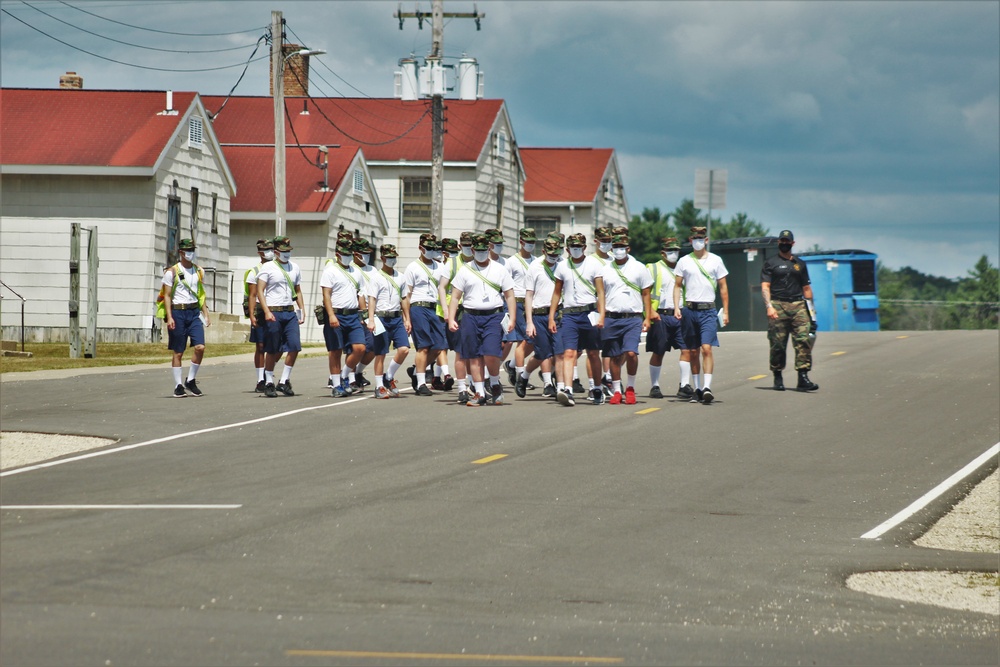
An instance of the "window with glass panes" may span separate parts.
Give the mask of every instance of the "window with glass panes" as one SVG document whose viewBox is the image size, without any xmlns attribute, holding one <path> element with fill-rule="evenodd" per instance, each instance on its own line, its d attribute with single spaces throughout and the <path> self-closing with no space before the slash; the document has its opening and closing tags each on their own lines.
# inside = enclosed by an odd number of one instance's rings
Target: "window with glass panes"
<svg viewBox="0 0 1000 667">
<path fill-rule="evenodd" d="M 544 240 L 549 233 L 557 231 L 559 226 L 560 218 L 556 216 L 547 216 L 543 217 L 525 217 L 525 227 L 534 228 L 537 240 L 533 254 L 540 257 L 543 253 Z"/>
<path fill-rule="evenodd" d="M 431 177 L 402 177 L 401 182 L 401 188 L 402 192 L 401 203 L 400 228 L 414 230 L 429 230 L 431 226 Z"/>
</svg>

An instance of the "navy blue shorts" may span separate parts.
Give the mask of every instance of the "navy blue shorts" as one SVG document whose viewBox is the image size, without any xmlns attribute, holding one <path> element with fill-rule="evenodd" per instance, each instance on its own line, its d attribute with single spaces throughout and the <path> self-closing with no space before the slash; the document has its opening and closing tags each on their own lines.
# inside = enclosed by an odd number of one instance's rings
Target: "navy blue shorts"
<svg viewBox="0 0 1000 667">
<path fill-rule="evenodd" d="M 280 352 L 297 352 L 301 350 L 300 330 L 297 315 L 291 311 L 272 312 L 276 321 L 266 321 L 265 326 L 266 330 L 264 344 L 264 352 L 272 354 L 276 354 Z"/>
<path fill-rule="evenodd" d="M 248 341 L 252 343 L 263 343 L 265 338 L 266 331 L 266 327 L 262 325 L 252 326 L 249 334 Z"/>
<path fill-rule="evenodd" d="M 611 318 L 606 316 L 605 325 L 601 333 L 601 351 L 602 357 L 616 357 L 626 352 L 638 352 L 642 329 L 643 317 Z"/>
<path fill-rule="evenodd" d="M 718 328 L 718 312 L 715 308 L 708 310 L 693 310 L 685 308 L 682 313 L 683 318 L 689 320 L 691 329 L 685 340 L 686 349 L 698 349 L 703 345 L 720 346 L 717 334 Z"/>
<path fill-rule="evenodd" d="M 174 330 L 168 330 L 168 349 L 178 353 L 183 353 L 187 346 L 187 342 L 190 337 L 191 347 L 205 344 L 205 337 L 204 326 L 200 318 L 201 311 L 197 309 L 172 311 L 175 326 Z"/>
<path fill-rule="evenodd" d="M 553 357 L 555 353 L 555 335 L 548 331 L 548 320 L 547 316 L 536 316 L 532 318 L 535 325 L 535 337 L 528 339 L 534 347 L 534 356 L 540 360 L 545 360 Z M 543 321 L 544 325 L 540 326 Z"/>
<path fill-rule="evenodd" d="M 559 327 L 562 338 L 563 349 L 588 350 L 601 350 L 601 340 L 600 331 L 590 322 L 587 311 L 579 313 L 564 313 Z"/>
<path fill-rule="evenodd" d="M 385 329 L 383 333 L 374 337 L 374 346 L 373 350 L 376 355 L 384 355 L 388 353 L 390 349 L 390 344 L 397 349 L 409 347 L 409 339 L 405 328 L 404 319 L 400 316 L 390 318 L 381 318 Z"/>
<path fill-rule="evenodd" d="M 504 333 L 503 342 L 516 342 L 526 340 L 526 321 L 523 301 L 516 303 L 516 318 L 514 330 L 509 333 Z"/>
<path fill-rule="evenodd" d="M 342 350 L 356 344 L 366 345 L 364 330 L 366 330 L 358 314 L 336 316 L 340 326 L 333 327 L 326 323 L 323 328 L 325 344 L 328 351 Z"/>
<path fill-rule="evenodd" d="M 663 355 L 673 349 L 680 350 L 687 349 L 685 343 L 685 331 L 690 329 L 692 323 L 691 318 L 685 317 L 680 320 L 671 315 L 661 315 L 659 320 L 651 323 L 646 339 L 645 352 Z"/>
<path fill-rule="evenodd" d="M 461 336 L 460 331 L 453 331 L 448 327 L 446 325 L 446 337 L 448 349 L 458 352 Z M 456 315 L 460 325 L 463 316 L 462 312 L 460 310 Z M 458 357 L 461 357 L 460 352 Z"/>
<path fill-rule="evenodd" d="M 449 349 L 445 332 L 446 327 L 434 308 L 420 306 L 410 308 L 411 330 L 413 345 L 417 350 L 426 349 L 437 351 Z"/>
<path fill-rule="evenodd" d="M 460 338 L 458 350 L 462 357 L 466 359 L 472 359 L 484 356 L 492 356 L 499 357 L 502 353 L 502 346 L 503 330 L 501 324 L 505 313 L 501 312 L 485 315 L 475 315 L 465 311 L 459 329 Z"/>
</svg>

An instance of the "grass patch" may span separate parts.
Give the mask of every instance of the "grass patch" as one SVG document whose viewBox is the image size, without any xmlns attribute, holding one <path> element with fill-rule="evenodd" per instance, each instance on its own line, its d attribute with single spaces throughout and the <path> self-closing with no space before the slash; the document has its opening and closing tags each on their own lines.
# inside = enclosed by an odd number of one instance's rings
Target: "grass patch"
<svg viewBox="0 0 1000 667">
<path fill-rule="evenodd" d="M 69 343 L 25 343 L 25 351 L 32 353 L 31 357 L 0 356 L 0 373 L 61 369 L 69 369 L 158 363 L 170 362 L 171 354 L 164 343 L 98 343 L 96 347 L 96 356 L 92 358 L 69 358 Z M 252 353 L 254 349 L 253 343 L 228 343 L 207 345 L 205 354 L 206 358 Z M 185 361 L 190 360 L 190 349 L 185 355 Z"/>
</svg>

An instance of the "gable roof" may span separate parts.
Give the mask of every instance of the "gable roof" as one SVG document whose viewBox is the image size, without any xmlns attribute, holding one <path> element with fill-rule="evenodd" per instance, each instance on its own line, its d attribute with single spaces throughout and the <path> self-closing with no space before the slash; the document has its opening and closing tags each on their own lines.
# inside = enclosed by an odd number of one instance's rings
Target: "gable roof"
<svg viewBox="0 0 1000 667">
<path fill-rule="evenodd" d="M 576 203 L 591 203 L 597 198 L 605 174 L 613 157 L 614 149 L 576 148 L 521 148 L 520 153 L 526 175 L 524 194 L 525 203 L 557 202 Z"/>
<path fill-rule="evenodd" d="M 181 111 L 170 115 L 159 115 L 166 107 L 166 91 L 121 91 L 3 88 L 0 92 L 0 112 L 3 140 L 0 144 L 0 164 L 63 167 L 114 167 L 147 171 L 154 168 L 179 128 L 197 97 L 195 92 L 173 92 L 173 107 Z"/>
<path fill-rule="evenodd" d="M 405 101 L 391 98 L 311 98 L 286 98 L 286 144 L 292 146 L 297 142 L 305 146 L 328 145 L 360 145 L 369 163 L 407 161 L 428 163 L 431 159 L 432 116 L 430 100 Z M 476 162 L 489 142 L 491 130 L 504 105 L 502 100 L 449 100 L 447 102 L 444 145 L 445 160 L 449 162 Z M 205 96 L 205 107 L 218 114 L 212 124 L 222 144 L 251 144 L 265 146 L 274 144 L 274 108 L 272 97 L 231 97 L 219 113 L 225 99 L 221 96 Z"/>
</svg>

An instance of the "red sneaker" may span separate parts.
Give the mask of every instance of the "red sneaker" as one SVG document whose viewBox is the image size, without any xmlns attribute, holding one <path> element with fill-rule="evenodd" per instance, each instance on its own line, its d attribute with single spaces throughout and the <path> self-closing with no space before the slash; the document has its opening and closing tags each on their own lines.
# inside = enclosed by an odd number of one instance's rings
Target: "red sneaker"
<svg viewBox="0 0 1000 667">
<path fill-rule="evenodd" d="M 636 396 L 635 391 L 633 387 L 627 387 L 625 393 L 625 404 L 632 405 L 636 403 Z"/>
<path fill-rule="evenodd" d="M 622 403 L 622 396 L 621 392 L 615 392 L 608 402 L 613 405 L 617 405 Z"/>
</svg>

